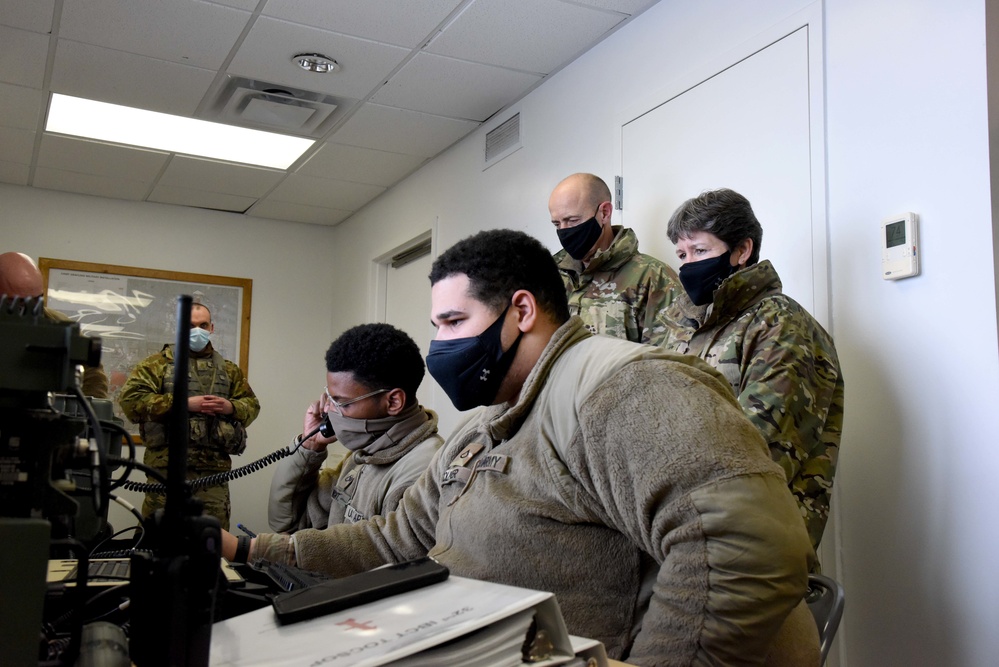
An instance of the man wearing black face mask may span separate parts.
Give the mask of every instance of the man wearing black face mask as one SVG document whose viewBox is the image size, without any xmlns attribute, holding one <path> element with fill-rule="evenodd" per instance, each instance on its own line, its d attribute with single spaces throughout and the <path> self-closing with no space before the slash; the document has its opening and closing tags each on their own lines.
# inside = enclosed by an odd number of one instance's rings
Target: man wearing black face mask
<svg viewBox="0 0 999 667">
<path fill-rule="evenodd" d="M 579 315 L 590 331 L 638 342 L 658 344 L 663 328 L 656 325 L 656 318 L 672 301 L 679 288 L 676 273 L 667 265 L 655 258 L 638 252 L 638 240 L 633 230 L 611 224 L 612 206 L 610 192 L 605 182 L 594 174 L 578 173 L 565 178 L 554 190 L 549 201 L 549 211 L 563 250 L 554 255 L 565 285 L 571 314 Z"/>
<path fill-rule="evenodd" d="M 554 592 L 571 633 L 602 640 L 610 656 L 638 665 L 765 664 L 817 664 L 817 633 L 803 598 L 812 551 L 779 467 L 768 458 L 760 435 L 739 410 L 723 378 L 700 360 L 588 332 L 578 317 L 570 317 L 558 269 L 542 243 L 520 232 L 494 229 L 465 239 L 439 256 L 432 267 L 432 320 L 439 330 L 427 358 L 428 369 L 457 407 L 483 405 L 452 435 L 392 514 L 362 522 L 295 534 L 298 566 L 343 576 L 384 564 L 430 555 L 457 575 Z M 712 420 L 690 419 L 688 414 L 712 415 Z M 228 556 L 234 546 L 224 538 L 223 553 Z M 787 655 L 799 649 L 816 659 Z"/>
<path fill-rule="evenodd" d="M 267 517 L 272 531 L 290 533 L 306 528 L 321 529 L 341 523 L 352 523 L 394 510 L 406 489 L 421 475 L 443 440 L 437 433 L 437 414 L 420 406 L 415 395 L 426 372 L 419 348 L 409 335 L 387 323 L 353 326 L 334 341 L 326 352 L 326 386 L 319 400 L 310 405 L 305 415 L 304 434 L 314 431 L 324 419 L 328 419 L 336 435 L 328 438 L 317 433 L 304 441 L 301 448 L 278 464 L 271 486 Z M 293 545 L 288 535 L 262 535 L 255 542 L 253 555 L 278 563 L 293 560 Z M 338 465 L 323 468 L 329 446 L 336 441 L 349 452 Z"/>
<path fill-rule="evenodd" d="M 683 203 L 670 218 L 666 231 L 682 264 L 679 275 L 686 292 L 677 298 L 661 320 L 666 332 L 662 345 L 671 351 L 699 356 L 723 373 L 737 395 L 741 407 L 767 440 L 772 458 L 784 468 L 790 488 L 800 507 L 814 547 L 818 547 L 827 519 L 842 429 L 844 388 L 843 378 L 832 338 L 800 304 L 782 293 L 781 281 L 770 261 L 759 261 L 762 229 L 747 198 L 727 188 L 704 193 Z"/>
</svg>

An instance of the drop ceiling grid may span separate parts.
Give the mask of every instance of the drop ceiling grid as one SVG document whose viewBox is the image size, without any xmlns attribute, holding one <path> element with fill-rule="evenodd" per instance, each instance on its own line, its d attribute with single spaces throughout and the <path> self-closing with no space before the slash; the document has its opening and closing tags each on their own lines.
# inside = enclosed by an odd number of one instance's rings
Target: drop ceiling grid
<svg viewBox="0 0 999 667">
<path fill-rule="evenodd" d="M 185 156 L 174 156 L 158 180 L 158 185 L 200 191 L 204 191 L 207 185 L 216 191 L 224 194 L 258 198 L 270 191 L 284 176 L 284 171 Z"/>
<path fill-rule="evenodd" d="M 52 76 L 51 91 L 64 94 L 178 115 L 191 116 L 210 88 L 215 77 L 214 71 L 136 55 L 124 57 L 121 52 L 69 40 L 59 40 Z"/>
<path fill-rule="evenodd" d="M 541 76 L 420 52 L 371 98 L 372 102 L 444 116 L 460 118 L 482 122 L 501 108 L 507 100 L 518 97 L 541 80 Z"/>
<path fill-rule="evenodd" d="M 369 39 L 384 43 L 413 48 L 417 48 L 447 16 L 461 4 L 462 0 L 375 0 L 268 0 L 261 14 L 348 35 Z"/>
<path fill-rule="evenodd" d="M 469 7 L 445 30 L 430 43 L 426 50 L 431 53 L 450 56 L 480 63 L 543 74 L 548 74 L 581 51 L 580 40 L 588 45 L 628 16 L 605 13 L 553 0 L 478 0 Z"/>
<path fill-rule="evenodd" d="M 258 19 L 229 66 L 228 73 L 303 89 L 357 99 L 363 98 L 380 85 L 386 76 L 409 55 L 410 50 L 398 47 L 269 18 L 263 17 Z M 291 63 L 292 56 L 303 52 L 321 53 L 336 59 L 342 66 L 342 70 L 330 76 L 322 76 L 302 70 Z"/>
<path fill-rule="evenodd" d="M 306 175 L 389 187 L 422 164 L 426 159 L 422 157 L 329 142 L 322 146 L 296 173 Z"/>
<path fill-rule="evenodd" d="M 28 2 L 21 0 L 0 0 L 0 24 L 40 33 L 48 33 L 50 29 L 54 12 L 55 0 L 32 0 Z"/>
<path fill-rule="evenodd" d="M 138 199 L 246 211 L 254 216 L 334 225 L 479 126 L 481 122 L 537 86 L 545 76 L 597 42 L 630 14 L 654 4 L 655 0 L 395 0 L 68 0 L 0 0 L 0 181 L 134 200 Z M 237 76 L 336 96 L 344 101 L 344 119 L 289 173 L 41 134 L 48 94 L 56 92 L 192 117 L 216 92 L 224 76 Z M 292 69 L 291 54 L 314 50 L 340 60 L 344 70 L 326 79 Z"/>
<path fill-rule="evenodd" d="M 89 0 L 64 2 L 59 30 L 60 38 L 170 62 L 215 70 L 221 67 L 253 14 L 220 5 L 191 0 L 173 0 L 169 2 L 144 0 Z"/>
<path fill-rule="evenodd" d="M 38 166 L 79 174 L 89 174 L 144 182 L 148 185 L 152 183 L 163 168 L 169 158 L 168 153 L 110 144 L 51 134 L 43 134 L 37 161 Z"/>
</svg>

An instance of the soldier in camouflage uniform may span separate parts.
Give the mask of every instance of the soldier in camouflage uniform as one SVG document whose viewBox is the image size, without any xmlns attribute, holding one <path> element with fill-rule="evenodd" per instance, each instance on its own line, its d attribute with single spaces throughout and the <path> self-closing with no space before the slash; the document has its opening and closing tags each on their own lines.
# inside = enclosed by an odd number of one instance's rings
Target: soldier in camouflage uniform
<svg viewBox="0 0 999 667">
<path fill-rule="evenodd" d="M 612 205 L 610 192 L 605 182 L 593 174 L 580 173 L 571 175 L 558 184 L 550 197 L 549 210 L 563 249 L 554 256 L 566 287 L 571 315 L 579 315 L 589 331 L 638 342 L 656 344 L 660 342 L 653 330 L 656 318 L 680 291 L 676 273 L 660 260 L 638 252 L 638 240 L 633 230 L 611 224 Z"/>
<path fill-rule="evenodd" d="M 714 366 L 728 379 L 745 413 L 766 437 L 773 459 L 783 467 L 792 493 L 799 506 L 814 547 L 818 547 L 827 519 L 843 423 L 844 383 L 832 338 L 806 310 L 781 291 L 782 284 L 770 261 L 758 262 L 762 230 L 747 199 L 726 189 L 707 192 L 682 204 L 668 222 L 668 234 L 683 265 L 678 275 L 687 293 L 679 296 L 657 324 L 665 332 L 663 346 L 675 352 L 696 355 Z"/>
<path fill-rule="evenodd" d="M 194 303 L 191 310 L 191 342 L 188 407 L 190 421 L 187 478 L 192 479 L 231 470 L 231 454 L 241 454 L 246 444 L 246 427 L 259 415 L 260 405 L 240 368 L 213 349 L 208 334 L 214 331 L 210 311 L 203 304 Z M 174 372 L 174 353 L 172 345 L 166 345 L 162 350 L 136 365 L 119 395 L 119 403 L 127 418 L 139 424 L 145 449 L 144 463 L 166 475 L 168 458 L 166 431 L 172 400 Z M 226 483 L 198 490 L 194 495 L 204 503 L 204 512 L 218 518 L 223 529 L 228 529 L 231 510 L 229 488 Z M 165 495 L 147 492 L 142 509 L 143 516 L 148 516 L 164 505 Z"/>
</svg>

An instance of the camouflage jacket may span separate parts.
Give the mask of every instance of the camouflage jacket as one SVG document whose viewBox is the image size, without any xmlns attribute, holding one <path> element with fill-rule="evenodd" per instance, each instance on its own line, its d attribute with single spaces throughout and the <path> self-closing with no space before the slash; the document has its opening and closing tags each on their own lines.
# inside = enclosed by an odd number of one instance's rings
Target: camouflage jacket
<svg viewBox="0 0 999 667">
<path fill-rule="evenodd" d="M 160 352 L 150 356 L 135 366 L 119 395 L 119 404 L 126 416 L 133 422 L 139 424 L 146 447 L 144 463 L 159 468 L 167 467 L 167 451 L 162 438 L 162 432 L 172 405 L 172 386 L 174 364 L 173 345 L 166 345 Z M 237 421 L 245 428 L 258 416 L 260 409 L 259 402 L 239 367 L 217 354 L 209 344 L 201 353 L 191 352 L 189 379 L 189 395 L 194 396 L 210 393 L 229 399 L 235 411 L 227 418 Z M 200 471 L 218 471 L 231 469 L 231 457 L 214 441 L 217 428 L 233 428 L 225 420 L 191 413 L 188 459 L 188 469 Z M 199 369 L 203 375 L 216 378 L 214 387 L 209 386 L 207 392 L 199 376 Z M 217 359 L 223 363 L 222 373 L 212 372 Z"/>
<path fill-rule="evenodd" d="M 638 240 L 633 230 L 614 225 L 615 237 L 606 251 L 598 251 L 585 267 L 563 250 L 556 254 L 555 258 L 567 290 L 570 314 L 579 316 L 592 333 L 608 335 L 636 342 L 658 344 L 663 331 L 660 326 L 657 334 L 653 330 L 657 315 L 671 304 L 676 294 L 683 291 L 674 270 L 656 258 L 638 252 Z"/>
<path fill-rule="evenodd" d="M 666 329 L 664 347 L 676 352 L 698 356 L 717 368 L 728 379 L 745 413 L 765 436 L 773 459 L 783 467 L 790 487 L 804 517 L 813 546 L 817 547 L 826 524 L 843 423 L 844 382 L 832 338 L 804 308 L 782 292 L 780 278 L 768 260 L 736 272 L 716 290 L 712 304 L 694 307 L 686 293 L 679 296 L 660 321 Z"/>
<path fill-rule="evenodd" d="M 101 363 L 96 366 L 85 366 L 82 379 L 81 388 L 84 395 L 95 398 L 107 399 L 110 391 L 109 380 Z M 53 321 L 65 323 L 73 322 L 70 318 L 61 312 L 45 307 L 43 311 L 46 317 Z"/>
</svg>

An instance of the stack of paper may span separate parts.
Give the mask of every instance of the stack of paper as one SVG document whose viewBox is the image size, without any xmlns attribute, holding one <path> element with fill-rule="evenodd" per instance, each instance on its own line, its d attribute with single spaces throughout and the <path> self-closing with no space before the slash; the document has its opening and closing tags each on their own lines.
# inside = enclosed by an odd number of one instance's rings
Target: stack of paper
<svg viewBox="0 0 999 667">
<path fill-rule="evenodd" d="M 533 667 L 553 667 L 575 659 L 574 640 L 570 638 L 553 594 L 451 576 L 447 581 L 337 613 L 289 625 L 279 625 L 272 608 L 265 608 L 213 625 L 210 665 L 233 667 L 309 665 L 332 667 L 442 667 L 520 667 L 524 641 L 533 622 L 547 635 L 552 647 L 548 658 L 529 664 Z M 606 665 L 606 657 L 600 644 L 588 641 L 586 657 L 597 657 L 597 665 Z"/>
</svg>

